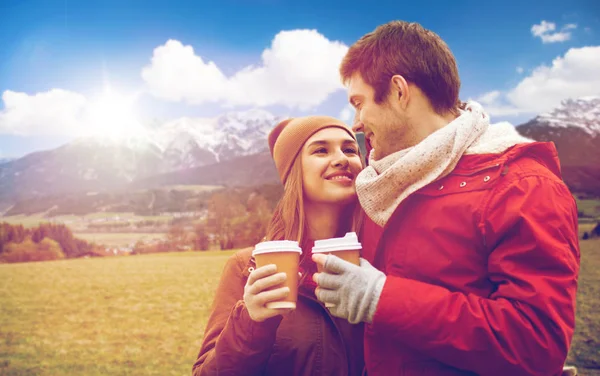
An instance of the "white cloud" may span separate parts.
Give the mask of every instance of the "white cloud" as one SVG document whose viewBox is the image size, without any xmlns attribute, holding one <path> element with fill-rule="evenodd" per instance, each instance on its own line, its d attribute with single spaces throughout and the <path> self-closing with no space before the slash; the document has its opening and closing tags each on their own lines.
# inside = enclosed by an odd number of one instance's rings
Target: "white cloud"
<svg viewBox="0 0 600 376">
<path fill-rule="evenodd" d="M 138 118 L 134 104 L 138 94 L 126 95 L 112 91 L 108 84 L 101 95 L 89 99 L 81 94 L 61 89 L 55 89 L 31 95 L 24 93 L 7 90 L 3 94 L 4 109 L 0 110 L 0 134 L 14 134 L 26 136 L 37 135 L 55 135 L 75 137 L 88 136 L 98 136 L 115 138 L 130 137 L 138 134 L 143 131 L 143 127 Z"/>
<path fill-rule="evenodd" d="M 484 106 L 486 112 L 493 116 L 513 116 L 520 115 L 524 113 L 528 113 L 528 111 L 524 111 L 521 109 L 508 105 L 495 103 L 490 105 Z"/>
<path fill-rule="evenodd" d="M 500 92 L 500 91 L 495 90 L 497 91 L 492 91 L 484 94 L 477 99 L 477 101 L 484 105 L 491 104 L 496 101 L 499 97 L 501 93 Z"/>
<path fill-rule="evenodd" d="M 339 119 L 343 121 L 347 124 L 351 126 L 353 125 L 352 122 L 355 115 L 355 109 L 349 104 L 347 104 L 341 111 L 339 115 Z"/>
<path fill-rule="evenodd" d="M 578 26 L 575 24 L 568 24 L 564 26 L 560 31 L 556 31 L 556 25 L 555 23 L 542 20 L 540 24 L 533 25 L 531 28 L 532 35 L 536 37 L 540 37 L 543 43 L 550 43 L 563 42 L 569 40 L 571 37 L 571 32 L 567 30 L 571 30 L 574 29 Z"/>
<path fill-rule="evenodd" d="M 0 111 L 0 133 L 27 135 L 42 135 L 71 134 L 76 133 L 81 126 L 81 121 L 86 105 L 86 98 L 80 94 L 60 89 L 53 89 L 47 92 L 39 93 L 32 95 L 8 90 L 3 93 L 4 110 Z"/>
<path fill-rule="evenodd" d="M 524 72 L 524 68 L 523 68 L 519 66 L 519 67 L 516 68 L 517 73 L 522 74 Z"/>
<path fill-rule="evenodd" d="M 600 64 L 596 63 L 600 60 L 600 45 L 580 48 L 570 48 L 564 56 L 555 58 L 550 66 L 542 65 L 536 68 L 516 86 L 506 92 L 493 91 L 482 95 L 480 99 L 488 100 L 486 110 L 493 115 L 513 115 L 525 113 L 534 114 L 550 110 L 555 107 L 564 99 L 600 94 Z"/>
<path fill-rule="evenodd" d="M 549 22 L 548 22 L 544 20 L 538 25 L 533 25 L 531 29 L 531 33 L 532 32 L 534 36 L 540 36 L 551 31 L 555 31 L 556 27 L 555 23 Z"/>
<path fill-rule="evenodd" d="M 191 46 L 185 46 L 179 41 L 171 40 L 155 49 L 150 65 L 143 68 L 142 76 L 152 94 L 160 98 L 172 101 L 183 101 L 193 104 L 216 102 L 229 106 L 252 105 L 256 106 L 283 105 L 291 108 L 310 109 L 324 102 L 329 95 L 342 88 L 338 71 L 339 65 L 348 48 L 344 43 L 329 40 L 315 30 L 294 30 L 279 32 L 273 40 L 270 47 L 263 51 L 260 64 L 246 67 L 229 77 L 225 76 L 215 63 L 204 59 L 195 53 Z"/>
<path fill-rule="evenodd" d="M 227 79 L 214 62 L 210 61 L 205 63 L 201 57 L 196 56 L 191 46 L 183 46 L 180 41 L 170 40 L 164 45 L 156 48 L 150 66 L 143 68 L 142 77 L 148 84 L 152 94 L 160 98 L 175 101 L 187 100 L 194 103 L 217 101 L 223 96 Z"/>
<path fill-rule="evenodd" d="M 542 35 L 541 38 L 543 43 L 548 43 L 563 42 L 569 40 L 571 36 L 571 33 L 567 32 L 557 32 L 557 33 Z"/>
<path fill-rule="evenodd" d="M 562 99 L 596 94 L 600 93 L 600 53 L 600 46 L 573 48 L 568 50 L 564 57 L 557 57 L 550 66 L 543 65 L 538 67 L 507 94 L 509 101 L 514 104 L 535 111 L 543 111 L 557 105 Z"/>
</svg>

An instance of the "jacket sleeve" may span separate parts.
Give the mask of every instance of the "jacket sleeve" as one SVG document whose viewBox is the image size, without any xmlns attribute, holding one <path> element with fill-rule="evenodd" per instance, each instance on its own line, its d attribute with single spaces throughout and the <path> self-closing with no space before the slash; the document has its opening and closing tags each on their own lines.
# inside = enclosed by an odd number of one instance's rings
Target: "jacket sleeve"
<svg viewBox="0 0 600 376">
<path fill-rule="evenodd" d="M 211 314 L 208 320 L 202 345 L 197 359 L 193 367 L 193 376 L 218 375 L 262 375 L 271 354 L 272 347 L 275 341 L 277 329 L 281 320 L 281 315 L 260 323 L 252 320 L 249 315 L 243 301 L 243 292 L 246 279 L 242 272 L 245 267 L 236 254 L 229 258 L 224 268 L 216 293 Z"/>
<path fill-rule="evenodd" d="M 580 258 L 577 231 L 577 209 L 572 195 L 563 183 L 549 178 L 529 176 L 512 183 L 493 196 L 483 214 L 480 229 L 488 251 L 488 277 L 497 289 L 488 297 L 484 297 L 452 291 L 442 287 L 400 277 L 388 276 L 371 327 L 375 332 L 405 343 L 446 364 L 482 375 L 559 375 L 568 352 L 575 325 L 575 302 Z"/>
</svg>

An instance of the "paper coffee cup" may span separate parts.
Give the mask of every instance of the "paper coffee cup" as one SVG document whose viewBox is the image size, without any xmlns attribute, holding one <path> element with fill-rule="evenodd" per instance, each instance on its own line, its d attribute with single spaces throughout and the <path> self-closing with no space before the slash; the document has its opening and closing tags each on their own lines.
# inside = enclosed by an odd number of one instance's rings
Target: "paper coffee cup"
<svg viewBox="0 0 600 376">
<path fill-rule="evenodd" d="M 319 240 L 315 241 L 314 247 L 312 249 L 312 254 L 332 254 L 344 260 L 356 265 L 360 265 L 360 251 L 362 247 L 355 232 L 348 232 L 344 237 Z M 329 303 L 325 303 L 325 307 L 334 307 L 336 304 Z M 318 272 L 322 272 L 322 267 L 319 265 L 317 266 Z"/>
<path fill-rule="evenodd" d="M 283 240 L 281 241 L 268 241 L 257 244 L 252 254 L 255 259 L 257 268 L 270 264 L 275 264 L 277 268 L 277 273 L 282 272 L 286 273 L 287 277 L 285 282 L 272 288 L 273 289 L 284 287 L 288 287 L 290 292 L 286 299 L 282 301 L 270 302 L 266 304 L 266 308 L 283 309 L 296 308 L 298 289 L 298 280 L 299 258 L 302 253 L 301 249 L 296 241 Z"/>
</svg>

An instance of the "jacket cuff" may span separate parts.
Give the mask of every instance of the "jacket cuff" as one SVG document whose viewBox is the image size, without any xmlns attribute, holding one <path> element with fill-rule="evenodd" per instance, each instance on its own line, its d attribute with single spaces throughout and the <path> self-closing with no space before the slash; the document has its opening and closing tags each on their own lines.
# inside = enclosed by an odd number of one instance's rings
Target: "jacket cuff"
<svg viewBox="0 0 600 376">
<path fill-rule="evenodd" d="M 375 283 L 372 294 L 372 299 L 368 309 L 366 320 L 367 324 L 372 322 L 380 300 L 387 277 L 383 274 Z"/>
<path fill-rule="evenodd" d="M 388 335 L 403 337 L 417 333 L 421 330 L 426 330 L 429 324 L 424 318 L 431 314 L 431 303 L 438 301 L 447 291 L 440 287 L 401 277 L 391 276 L 388 275 L 382 290 L 381 294 L 370 328 L 372 331 L 384 333 Z"/>
<path fill-rule="evenodd" d="M 247 342 L 254 344 L 261 344 L 274 343 L 276 335 L 276 332 L 283 318 L 281 315 L 270 318 L 262 322 L 257 322 L 252 319 L 243 301 L 239 300 L 234 309 L 232 317 L 234 323 L 244 328 L 243 332 L 247 333 Z"/>
</svg>

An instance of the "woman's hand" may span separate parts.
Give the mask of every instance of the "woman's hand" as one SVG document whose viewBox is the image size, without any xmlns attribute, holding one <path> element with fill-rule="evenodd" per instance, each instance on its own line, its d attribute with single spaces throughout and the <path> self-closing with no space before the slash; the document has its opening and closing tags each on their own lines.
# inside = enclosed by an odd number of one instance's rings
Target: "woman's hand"
<svg viewBox="0 0 600 376">
<path fill-rule="evenodd" d="M 279 301 L 285 299 L 288 295 L 290 291 L 288 287 L 281 287 L 273 290 L 265 291 L 284 282 L 287 277 L 285 273 L 276 273 L 277 269 L 275 265 L 269 264 L 256 269 L 251 272 L 244 288 L 244 294 L 243 298 L 247 309 L 250 316 L 253 321 L 260 322 L 284 313 L 285 310 L 268 308 L 264 305 L 269 302 Z"/>
</svg>

